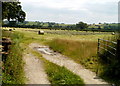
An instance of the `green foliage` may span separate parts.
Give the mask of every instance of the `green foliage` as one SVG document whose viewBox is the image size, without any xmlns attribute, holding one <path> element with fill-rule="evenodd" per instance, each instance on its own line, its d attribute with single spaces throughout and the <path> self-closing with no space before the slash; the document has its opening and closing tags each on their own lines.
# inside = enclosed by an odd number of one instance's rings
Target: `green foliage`
<svg viewBox="0 0 120 86">
<path fill-rule="evenodd" d="M 110 64 L 109 66 L 105 66 L 104 68 L 105 68 L 103 72 L 102 72 L 100 76 L 107 81 L 112 82 L 110 83 L 115 83 L 116 85 L 120 85 L 120 63 L 116 61 L 115 62 Z"/>
<path fill-rule="evenodd" d="M 12 19 L 13 19 L 20 22 L 23 22 L 25 19 L 26 14 L 25 13 L 22 9 L 22 5 L 21 7 L 20 2 L 2 2 L 2 16 L 3 14 L 2 19 L 7 19 L 9 22 L 11 18 Z"/>
<path fill-rule="evenodd" d="M 76 26 L 78 29 L 78 30 L 87 28 L 88 27 L 87 23 L 79 22 L 80 23 L 76 24 Z"/>
<path fill-rule="evenodd" d="M 19 24 L 18 22 L 16 26 L 12 26 L 15 27 L 27 28 L 31 28 L 35 29 L 35 28 L 39 29 L 43 29 L 58 30 L 67 30 L 71 31 L 69 30 L 85 31 L 88 32 L 86 31 L 101 32 L 113 32 L 117 30 L 118 30 L 118 24 L 117 23 L 111 24 L 112 23 L 106 24 L 89 24 L 81 22 L 80 22 L 76 24 L 68 24 L 60 23 L 50 22 L 46 22 L 32 21 L 25 21 L 22 23 L 19 22 Z M 4 25 L 3 26 L 9 27 L 9 25 L 7 23 L 9 22 L 5 21 L 4 20 Z"/>
<path fill-rule="evenodd" d="M 120 83 L 120 76 L 119 78 L 120 74 L 120 71 L 119 73 L 120 69 L 120 64 L 119 57 L 118 57 L 115 55 L 116 56 L 111 55 L 108 51 L 104 51 L 104 49 L 100 55 L 99 55 L 101 62 L 104 66 L 103 68 L 105 69 L 101 72 L 100 76 L 105 79 L 105 80 L 116 84 L 117 85 L 119 85 Z M 118 38 L 119 35 L 116 36 L 111 38 L 112 39 L 108 41 L 113 41 L 117 42 L 117 40 L 119 37 Z M 108 47 L 106 49 L 113 53 L 113 54 L 116 54 L 116 51 Z M 111 46 L 115 48 L 116 48 L 116 45 L 114 44 L 109 43 L 109 46 Z M 108 44 L 107 42 L 106 46 Z"/>
<path fill-rule="evenodd" d="M 84 83 L 82 79 L 78 76 L 74 74 L 65 68 L 66 67 L 61 67 L 57 65 L 47 61 L 45 61 L 45 65 L 46 71 L 48 75 L 50 81 L 53 86 L 59 86 L 63 85 L 68 86 L 73 84 L 75 86 L 79 86 L 77 85 L 81 86 L 84 86 Z"/>
<path fill-rule="evenodd" d="M 24 78 L 25 80 L 24 73 L 24 68 L 23 70 L 24 64 L 22 58 L 22 49 L 19 44 L 20 44 L 20 40 L 21 41 L 23 37 L 24 36 L 18 33 L 11 33 L 10 39 L 11 37 L 12 41 L 12 44 L 10 48 L 10 52 L 9 50 L 10 53 L 6 56 L 7 55 L 3 55 L 4 63 L 3 68 L 4 66 L 3 75 L 3 84 L 24 84 Z"/>
</svg>

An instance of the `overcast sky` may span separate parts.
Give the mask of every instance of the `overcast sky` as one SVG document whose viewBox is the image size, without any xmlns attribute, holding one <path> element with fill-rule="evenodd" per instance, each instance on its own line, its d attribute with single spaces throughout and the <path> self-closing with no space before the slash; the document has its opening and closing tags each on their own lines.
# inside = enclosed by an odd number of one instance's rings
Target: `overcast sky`
<svg viewBox="0 0 120 86">
<path fill-rule="evenodd" d="M 18 0 L 21 2 L 23 9 L 26 13 L 27 14 L 26 19 L 28 21 L 35 21 L 52 22 L 56 22 L 60 23 L 73 24 L 82 21 L 88 23 L 97 23 L 101 22 L 102 23 L 106 22 L 111 23 L 118 22 L 118 1 L 120 0 Z"/>
</svg>

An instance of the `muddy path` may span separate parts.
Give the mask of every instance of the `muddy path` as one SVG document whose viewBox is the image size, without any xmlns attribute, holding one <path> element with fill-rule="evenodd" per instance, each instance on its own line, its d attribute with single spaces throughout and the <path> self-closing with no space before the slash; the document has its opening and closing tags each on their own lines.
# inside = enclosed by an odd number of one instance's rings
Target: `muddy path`
<svg viewBox="0 0 120 86">
<path fill-rule="evenodd" d="M 108 84 L 106 82 L 101 79 L 97 78 L 96 77 L 95 79 L 96 75 L 95 73 L 90 71 L 91 70 L 86 69 L 79 64 L 69 58 L 64 56 L 59 53 L 55 52 L 48 48 L 50 47 L 46 46 L 40 45 L 36 43 L 33 43 L 29 45 L 29 47 L 41 53 L 44 59 L 45 57 L 46 60 L 50 60 L 49 61 L 54 63 L 60 66 L 62 66 L 66 67 L 66 68 L 82 78 L 84 80 L 85 84 Z"/>
<path fill-rule="evenodd" d="M 24 71 L 25 69 L 25 74 L 27 79 L 26 84 L 50 84 L 49 80 L 48 82 L 47 74 L 45 73 L 42 61 L 41 61 L 36 57 L 30 53 L 29 54 L 25 54 L 23 58 L 25 62 Z"/>
</svg>

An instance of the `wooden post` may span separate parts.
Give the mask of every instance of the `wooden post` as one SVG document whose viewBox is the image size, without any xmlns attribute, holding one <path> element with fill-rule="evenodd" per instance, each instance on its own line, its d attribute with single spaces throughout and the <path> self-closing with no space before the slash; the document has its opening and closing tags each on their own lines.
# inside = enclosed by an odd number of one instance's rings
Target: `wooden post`
<svg viewBox="0 0 120 86">
<path fill-rule="evenodd" d="M 120 62 L 120 40 L 117 40 L 117 54 L 116 52 L 117 56 L 117 58 Z"/>
<path fill-rule="evenodd" d="M 99 49 L 100 43 L 100 39 L 98 39 L 98 46 L 97 53 L 99 57 L 99 51 L 100 53 Z"/>
<path fill-rule="evenodd" d="M 98 39 L 98 46 L 97 53 L 97 57 L 99 60 L 100 52 L 100 39 Z M 99 78 L 99 64 L 97 62 L 96 74 L 96 78 Z M 97 59 L 97 61 L 98 61 L 98 60 Z"/>
</svg>

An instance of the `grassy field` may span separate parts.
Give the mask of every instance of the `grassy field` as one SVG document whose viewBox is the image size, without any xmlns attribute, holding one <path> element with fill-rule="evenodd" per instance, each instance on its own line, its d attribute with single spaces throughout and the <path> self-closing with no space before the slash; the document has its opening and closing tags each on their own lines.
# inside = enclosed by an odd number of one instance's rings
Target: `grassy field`
<svg viewBox="0 0 120 86">
<path fill-rule="evenodd" d="M 58 86 L 61 86 L 61 84 L 76 84 L 76 85 L 78 84 L 82 86 L 84 85 L 84 83 L 83 80 L 78 76 L 67 70 L 66 68 L 63 67 L 60 67 L 60 66 L 56 65 L 42 58 L 42 56 L 40 54 L 35 54 L 36 52 L 31 50 L 31 49 L 28 48 L 28 46 L 30 43 L 37 42 L 37 43 L 46 43 L 46 41 L 45 40 L 38 40 L 39 38 L 36 38 L 38 36 L 36 35 L 36 37 L 35 37 L 35 35 L 34 35 L 34 38 L 32 37 L 33 36 L 33 33 L 31 33 L 32 34 L 32 36 L 31 35 L 29 35 L 30 33 L 29 32 L 27 33 L 26 32 L 21 32 L 21 31 L 14 31 L 12 33 L 17 35 L 14 35 L 14 38 L 11 38 L 17 42 L 17 45 L 14 45 L 15 46 L 15 48 L 12 49 L 10 50 L 15 50 L 14 52 L 13 51 L 11 51 L 13 54 L 12 55 L 10 53 L 9 58 L 7 58 L 7 63 L 5 63 L 5 67 L 7 67 L 7 69 L 5 69 L 5 73 L 4 73 L 4 79 L 3 81 L 5 84 L 17 84 L 18 83 L 19 84 L 25 83 L 25 78 L 22 78 L 22 76 L 24 76 L 24 73 L 23 73 L 23 68 L 21 68 L 21 67 L 23 67 L 24 65 L 22 64 L 21 60 L 22 61 L 22 60 L 21 58 L 23 53 L 33 53 L 35 55 L 41 58 L 40 59 L 42 59 L 44 61 L 44 65 L 45 65 L 46 72 L 48 74 L 49 79 L 51 83 L 56 86 L 56 83 Z M 13 76 L 13 74 L 11 74 L 11 72 L 6 72 L 6 71 L 12 71 L 13 73 L 16 74 L 16 72 L 20 74 L 16 75 Z M 15 48 L 19 48 L 17 53 Z M 20 45 L 21 48 L 20 49 L 18 45 Z M 20 61 L 21 63 L 20 65 L 18 61 Z M 21 54 L 19 54 L 19 56 L 16 54 L 21 53 Z M 20 52 L 19 52 L 19 50 L 21 50 Z M 15 57 L 18 56 L 18 58 Z M 12 34 L 10 34 L 12 36 Z M 21 40 L 21 38 L 23 39 Z M 43 37 L 42 39 L 44 39 Z M 16 47 L 16 46 L 18 46 L 18 47 Z M 11 59 L 13 60 L 11 61 Z M 19 64 L 19 66 L 17 64 Z M 10 67 L 10 69 L 8 67 Z M 19 69 L 20 67 L 21 69 Z M 17 80 L 16 78 L 18 78 Z M 20 38 L 19 38 L 20 35 Z M 18 60 L 18 61 L 15 61 Z M 13 63 L 10 62 L 13 62 Z M 11 64 L 13 64 L 11 65 Z M 21 75 L 21 74 L 23 74 Z M 9 75 L 11 75 L 9 76 Z M 58 78 L 60 78 L 58 79 Z M 12 80 L 12 79 L 14 79 Z M 20 79 L 22 79 L 20 80 Z M 10 32 L 11 33 L 11 32 Z M 24 37 L 23 36 L 24 36 Z M 41 39 L 41 38 L 40 38 Z M 22 49 L 22 50 L 21 50 Z M 12 58 L 11 58 L 12 57 Z M 17 62 L 17 63 L 16 63 Z M 10 66 L 9 65 L 10 65 Z M 17 66 L 17 67 L 16 67 Z M 14 67 L 15 67 L 15 68 Z M 18 68 L 17 68 L 18 67 Z M 54 69 L 54 70 L 53 70 Z M 14 77 L 15 76 L 15 77 Z M 21 77 L 20 76 L 21 76 Z M 23 80 L 23 81 L 22 81 Z M 19 81 L 19 82 L 18 82 Z"/>
<path fill-rule="evenodd" d="M 28 39 L 30 37 L 25 36 L 27 37 L 24 37 L 24 41 L 20 44 L 24 47 L 25 50 L 23 50 L 27 53 L 31 53 L 38 57 L 39 57 L 40 60 L 44 61 L 44 64 L 46 72 L 49 78 L 50 83 L 51 81 L 52 86 L 61 86 L 61 84 L 74 84 L 78 85 L 79 83 L 80 86 L 84 86 L 84 83 L 82 79 L 78 76 L 67 70 L 66 68 L 62 67 L 61 67 L 50 62 L 42 58 L 42 57 L 39 52 L 38 54 L 37 52 L 32 50 L 28 48 L 28 45 L 33 42 L 41 43 L 44 42 L 43 40 L 31 39 L 32 38 Z M 27 39 L 29 40 L 26 40 Z"/>
<path fill-rule="evenodd" d="M 15 28 L 16 30 L 14 31 L 18 31 L 24 34 L 26 38 L 27 37 L 30 38 L 34 38 L 38 40 L 41 40 L 41 42 L 46 40 L 47 41 L 54 39 L 65 39 L 69 40 L 70 38 L 70 40 L 85 41 L 96 41 L 97 43 L 98 38 L 102 38 L 111 37 L 112 36 L 111 33 L 101 32 L 103 34 L 99 34 L 99 32 L 95 32 L 96 35 L 91 34 L 87 35 L 76 35 L 62 34 L 49 34 L 45 33 L 45 35 L 40 35 L 36 34 L 39 32 L 36 32 L 40 30 L 39 29 L 35 29 L 21 28 Z M 60 33 L 65 32 L 65 31 L 63 31 L 59 30 L 55 31 Z M 66 33 L 70 32 L 74 32 L 72 33 L 76 32 L 78 32 L 77 31 L 66 31 L 66 32 Z M 82 31 L 78 31 L 82 33 L 86 33 L 86 32 Z M 52 31 L 50 30 L 46 30 L 42 29 L 42 30 L 47 31 Z M 6 29 L 11 29 L 9 28 L 3 28 Z M 93 33 L 91 32 L 87 32 L 88 33 Z M 53 30 L 52 32 L 54 32 Z"/>
<path fill-rule="evenodd" d="M 85 67 L 90 68 L 96 68 L 94 67 L 96 62 L 95 62 L 97 58 L 98 57 L 94 57 L 97 56 L 97 42 L 91 41 L 76 41 L 66 40 L 60 39 L 56 39 L 54 40 L 53 40 L 47 44 L 53 49 L 53 50 L 63 54 L 64 55 L 65 55 L 76 61 L 76 62 L 84 65 Z"/>
<path fill-rule="evenodd" d="M 74 60 L 78 63 L 82 64 L 83 65 L 87 68 L 91 69 L 96 72 L 98 67 L 99 61 L 98 63 L 97 52 L 97 44 L 98 38 L 103 38 L 112 37 L 111 33 L 103 34 L 97 34 L 99 32 L 95 32 L 96 34 L 96 35 L 91 34 L 87 35 L 71 35 L 61 34 L 63 35 L 57 34 L 52 34 L 48 33 L 50 34 L 45 33 L 44 35 L 38 35 L 37 33 L 38 29 L 32 29 L 18 28 L 14 28 L 17 29 L 12 32 L 19 32 L 19 33 L 24 35 L 24 38 L 23 36 L 21 43 L 20 41 L 20 45 L 23 49 L 23 52 L 32 52 L 27 48 L 30 43 L 38 43 L 46 45 L 48 45 L 55 51 L 57 51 L 69 57 Z M 50 69 L 49 69 L 47 68 L 54 65 L 56 69 L 56 71 L 60 71 L 64 72 L 65 71 L 69 71 L 64 68 L 58 67 L 58 66 L 53 64 L 46 61 L 47 64 L 50 64 L 48 65 L 46 65 L 47 70 L 48 69 L 47 72 L 49 71 L 50 74 L 55 71 L 54 71 Z M 54 80 L 53 76 L 57 76 L 55 75 L 51 76 L 48 74 L 53 81 L 53 83 L 58 83 L 58 81 L 56 80 Z M 67 84 L 69 82 L 63 82 Z M 100 67 L 102 66 L 100 63 Z M 58 75 L 60 74 L 54 73 Z M 66 75 L 61 75 L 64 76 Z M 6 29 L 8 29 L 7 27 Z"/>
</svg>

